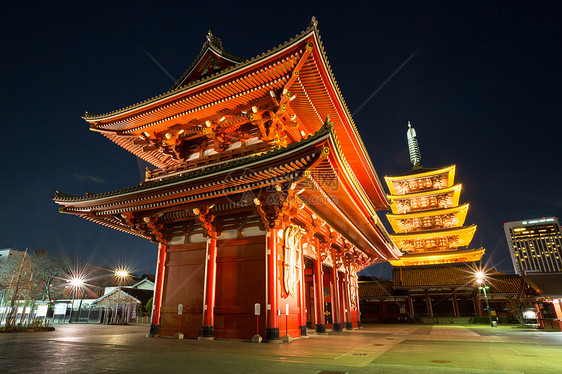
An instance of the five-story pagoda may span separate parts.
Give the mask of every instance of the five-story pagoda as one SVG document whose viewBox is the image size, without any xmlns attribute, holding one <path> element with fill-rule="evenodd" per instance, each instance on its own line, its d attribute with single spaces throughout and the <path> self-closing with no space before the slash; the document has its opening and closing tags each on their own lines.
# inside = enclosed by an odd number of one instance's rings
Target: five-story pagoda
<svg viewBox="0 0 562 374">
<path fill-rule="evenodd" d="M 408 123 L 407 139 L 410 156 L 413 167 L 411 171 L 401 176 L 384 176 L 390 192 L 389 198 L 392 214 L 386 215 L 395 233 L 391 237 L 393 241 L 405 254 L 398 259 L 389 261 L 394 266 L 432 265 L 465 262 L 472 262 L 480 260 L 484 252 L 484 248 L 474 249 L 458 249 L 470 245 L 477 225 L 463 226 L 470 204 L 459 205 L 460 192 L 462 188 L 462 184 L 454 184 L 455 170 L 455 165 L 436 169 L 423 168 L 420 163 L 421 159 L 416 133 L 413 127 Z"/>
</svg>

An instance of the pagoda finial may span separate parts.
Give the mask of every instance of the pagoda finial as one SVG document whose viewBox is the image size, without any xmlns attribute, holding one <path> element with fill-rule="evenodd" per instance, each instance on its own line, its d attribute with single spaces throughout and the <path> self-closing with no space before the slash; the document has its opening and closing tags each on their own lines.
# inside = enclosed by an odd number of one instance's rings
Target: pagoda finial
<svg viewBox="0 0 562 374">
<path fill-rule="evenodd" d="M 315 16 L 312 16 L 310 24 L 310 26 L 315 27 L 317 27 L 318 23 L 318 21 L 317 21 Z"/>
<path fill-rule="evenodd" d="M 408 121 L 408 128 L 407 133 L 408 145 L 410 160 L 414 166 L 413 165 L 413 169 L 417 169 L 422 167 L 420 163 L 421 161 L 421 156 L 415 129 L 411 125 L 410 121 Z"/>
<path fill-rule="evenodd" d="M 220 38 L 219 38 L 214 35 L 213 34 L 211 30 L 208 30 L 206 37 L 208 44 L 213 46 L 221 50 L 223 50 L 222 42 Z"/>
</svg>

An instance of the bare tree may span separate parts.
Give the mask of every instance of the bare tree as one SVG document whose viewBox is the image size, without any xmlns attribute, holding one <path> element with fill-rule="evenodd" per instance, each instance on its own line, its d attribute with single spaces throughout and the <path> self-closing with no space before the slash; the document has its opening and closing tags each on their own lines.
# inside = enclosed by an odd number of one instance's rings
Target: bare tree
<svg viewBox="0 0 562 374">
<path fill-rule="evenodd" d="M 4 321 L 4 329 L 15 328 L 18 312 L 18 308 L 22 307 L 19 325 L 23 326 L 29 324 L 31 316 L 37 301 L 46 301 L 51 302 L 60 297 L 65 290 L 66 283 L 65 277 L 65 260 L 59 256 L 49 257 L 43 253 L 32 255 L 26 251 L 25 256 L 10 258 L 0 266 L 0 304 L 1 308 L 0 321 Z"/>
<path fill-rule="evenodd" d="M 48 256 L 44 254 L 32 256 L 32 260 L 34 269 L 35 277 L 34 283 L 36 292 L 36 296 L 38 300 L 51 302 L 61 297 L 65 290 L 64 286 L 66 285 L 63 279 L 66 274 L 66 266 L 67 260 L 59 256 Z"/>
</svg>

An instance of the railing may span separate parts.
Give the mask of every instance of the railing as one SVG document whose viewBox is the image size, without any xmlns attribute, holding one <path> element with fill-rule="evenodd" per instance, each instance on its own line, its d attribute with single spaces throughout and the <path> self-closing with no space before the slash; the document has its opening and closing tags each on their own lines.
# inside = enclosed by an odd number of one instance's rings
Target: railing
<svg viewBox="0 0 562 374">
<path fill-rule="evenodd" d="M 150 316 L 146 316 L 142 317 L 136 317 L 132 322 L 135 324 L 150 324 Z"/>
<path fill-rule="evenodd" d="M 145 180 L 148 181 L 155 179 L 162 178 L 185 171 L 212 164 L 233 159 L 260 153 L 268 151 L 274 147 L 274 141 L 267 141 L 228 150 L 188 161 L 178 165 L 173 165 L 162 168 L 151 170 L 147 170 Z"/>
</svg>

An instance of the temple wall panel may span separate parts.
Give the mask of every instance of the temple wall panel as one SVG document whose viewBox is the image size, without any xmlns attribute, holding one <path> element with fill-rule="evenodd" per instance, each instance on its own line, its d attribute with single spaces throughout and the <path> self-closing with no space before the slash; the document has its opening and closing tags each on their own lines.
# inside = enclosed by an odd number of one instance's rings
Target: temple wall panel
<svg viewBox="0 0 562 374">
<path fill-rule="evenodd" d="M 289 296 L 285 297 L 281 297 L 279 301 L 279 306 L 281 313 L 279 322 L 280 336 L 283 336 L 287 334 L 294 338 L 301 336 L 299 318 L 300 309 L 297 297 Z M 286 315 L 286 310 L 287 304 L 289 307 L 289 313 L 290 314 Z"/>
<path fill-rule="evenodd" d="M 314 280 L 313 282 L 312 276 L 305 276 L 305 296 L 306 310 L 307 308 L 306 315 L 306 322 L 310 322 L 309 328 L 314 328 L 315 324 L 317 323 L 315 315 Z"/>
<path fill-rule="evenodd" d="M 181 325 L 181 332 L 187 337 L 195 337 L 199 336 L 201 328 L 204 282 L 205 266 L 205 243 L 194 243 L 196 244 L 168 245 L 163 300 L 161 310 L 161 324 L 160 335 L 169 336 L 177 332 L 179 324 L 178 309 L 178 304 L 183 304 L 183 311 Z"/>
<path fill-rule="evenodd" d="M 279 323 L 280 335 L 283 336 L 288 333 L 292 338 L 301 336 L 299 320 L 300 307 L 299 302 L 298 293 L 301 286 L 300 281 L 297 286 L 297 290 L 293 296 L 286 293 L 283 283 L 284 271 L 282 266 L 279 271 L 279 280 L 278 285 L 280 286 L 279 293 L 278 307 L 280 310 L 280 318 Z M 288 304 L 289 310 L 289 315 L 286 314 Z"/>
<path fill-rule="evenodd" d="M 254 303 L 261 303 L 260 334 L 265 337 L 265 290 L 266 286 L 265 269 L 265 236 L 255 236 L 250 238 L 218 240 L 215 316 L 214 326 L 216 338 L 226 338 L 249 339 L 256 333 L 256 318 L 254 314 Z"/>
<path fill-rule="evenodd" d="M 351 320 L 353 328 L 357 328 L 359 327 L 358 322 L 358 312 L 354 307 L 351 312 Z"/>
</svg>

